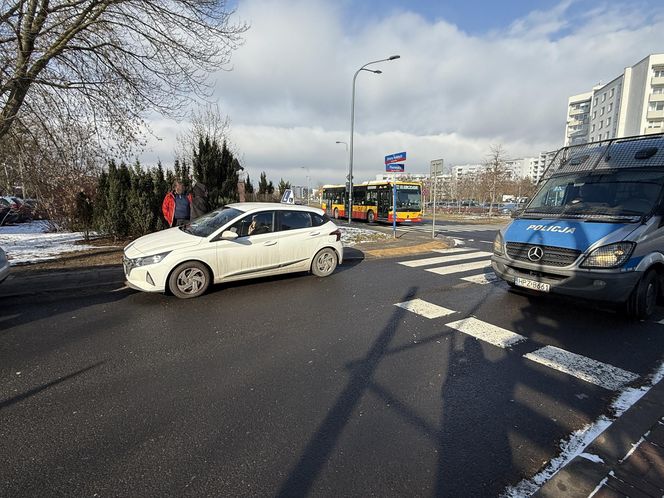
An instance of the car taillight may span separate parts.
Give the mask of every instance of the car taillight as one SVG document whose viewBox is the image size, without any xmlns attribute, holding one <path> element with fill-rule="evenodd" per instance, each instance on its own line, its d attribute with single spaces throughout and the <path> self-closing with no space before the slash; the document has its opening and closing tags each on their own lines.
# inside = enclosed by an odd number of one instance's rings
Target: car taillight
<svg viewBox="0 0 664 498">
<path fill-rule="evenodd" d="M 336 229 L 336 230 L 330 233 L 329 235 L 334 236 L 336 236 L 336 241 L 340 241 L 341 237 L 341 233 L 340 229 Z"/>
</svg>

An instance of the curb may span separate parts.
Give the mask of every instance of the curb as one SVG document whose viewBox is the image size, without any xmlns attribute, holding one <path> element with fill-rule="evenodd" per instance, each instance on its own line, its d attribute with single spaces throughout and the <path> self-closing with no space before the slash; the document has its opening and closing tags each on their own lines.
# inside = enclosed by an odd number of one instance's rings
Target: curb
<svg viewBox="0 0 664 498">
<path fill-rule="evenodd" d="M 647 435 L 651 429 L 658 424 L 664 412 L 664 382 L 660 381 L 649 389 L 647 393 L 626 411 L 584 449 L 583 453 L 598 456 L 602 461 L 592 461 L 580 456 L 576 456 L 541 487 L 533 496 L 539 498 L 586 498 L 598 489 L 605 481 L 607 477 L 621 465 Z"/>
</svg>

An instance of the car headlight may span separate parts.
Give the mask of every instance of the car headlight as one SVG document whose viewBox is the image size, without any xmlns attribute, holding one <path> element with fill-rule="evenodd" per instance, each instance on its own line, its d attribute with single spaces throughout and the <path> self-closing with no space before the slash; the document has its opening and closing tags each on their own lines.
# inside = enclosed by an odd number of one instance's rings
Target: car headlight
<svg viewBox="0 0 664 498">
<path fill-rule="evenodd" d="M 499 231 L 496 236 L 493 243 L 493 250 L 494 254 L 498 255 L 502 255 L 504 253 L 503 244 L 503 238 L 501 232 Z"/>
<path fill-rule="evenodd" d="M 132 260 L 133 266 L 138 267 L 143 266 L 160 263 L 171 251 L 167 252 L 161 253 L 149 256 L 136 258 Z"/>
<path fill-rule="evenodd" d="M 585 268 L 614 268 L 622 266 L 630 257 L 636 244 L 632 242 L 620 242 L 597 248 L 590 253 L 584 261 L 581 266 Z"/>
</svg>

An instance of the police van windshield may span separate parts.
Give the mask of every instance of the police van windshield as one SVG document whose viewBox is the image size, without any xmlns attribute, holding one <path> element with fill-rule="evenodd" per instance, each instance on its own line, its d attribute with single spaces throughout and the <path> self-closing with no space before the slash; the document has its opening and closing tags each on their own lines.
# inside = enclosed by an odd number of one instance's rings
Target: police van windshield
<svg viewBox="0 0 664 498">
<path fill-rule="evenodd" d="M 650 214 L 655 207 L 664 183 L 664 171 L 651 169 L 647 170 L 621 170 L 599 173 L 582 172 L 550 178 L 539 191 L 522 214 L 527 217 L 539 215 L 558 217 L 583 218 L 593 219 L 620 218 L 626 221 L 637 221 L 644 215 Z"/>
</svg>

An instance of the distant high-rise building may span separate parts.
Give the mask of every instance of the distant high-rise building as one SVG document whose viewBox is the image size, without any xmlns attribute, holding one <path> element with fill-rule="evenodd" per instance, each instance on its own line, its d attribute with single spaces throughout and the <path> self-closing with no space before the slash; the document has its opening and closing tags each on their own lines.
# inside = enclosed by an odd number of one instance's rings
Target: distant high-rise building
<svg viewBox="0 0 664 498">
<path fill-rule="evenodd" d="M 629 136 L 664 132 L 664 54 L 652 54 L 630 67 L 625 68 L 624 72 L 607 84 L 595 86 L 592 91 L 572 96 L 568 100 L 567 120 L 564 145 L 573 145 Z"/>
</svg>

